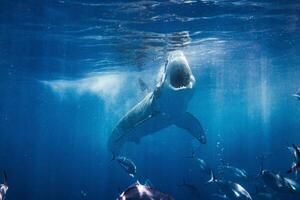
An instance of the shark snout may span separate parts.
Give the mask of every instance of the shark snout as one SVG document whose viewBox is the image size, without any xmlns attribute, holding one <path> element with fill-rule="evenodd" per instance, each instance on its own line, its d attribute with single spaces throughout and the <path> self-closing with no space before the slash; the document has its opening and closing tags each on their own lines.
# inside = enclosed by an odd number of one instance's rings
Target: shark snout
<svg viewBox="0 0 300 200">
<path fill-rule="evenodd" d="M 193 82 L 195 81 L 189 65 L 183 53 L 182 52 L 170 54 L 168 61 L 167 68 L 167 77 L 170 87 L 176 90 L 188 88 L 190 88 L 193 86 Z"/>
<path fill-rule="evenodd" d="M 191 75 L 188 68 L 182 64 L 182 66 L 178 65 L 173 67 L 170 72 L 170 84 L 175 88 L 187 87 L 190 83 L 191 77 Z"/>
</svg>

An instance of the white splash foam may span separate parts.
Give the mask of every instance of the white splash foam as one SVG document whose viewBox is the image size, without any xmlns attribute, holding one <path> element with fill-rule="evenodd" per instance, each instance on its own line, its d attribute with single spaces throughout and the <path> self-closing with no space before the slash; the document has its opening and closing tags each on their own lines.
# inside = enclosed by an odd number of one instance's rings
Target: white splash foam
<svg viewBox="0 0 300 200">
<path fill-rule="evenodd" d="M 50 86 L 53 91 L 63 96 L 67 92 L 73 92 L 78 95 L 88 94 L 92 94 L 97 96 L 105 100 L 111 100 L 116 97 L 120 91 L 120 89 L 125 78 L 123 75 L 116 73 L 93 73 L 89 74 L 82 78 L 73 80 L 62 79 L 47 81 L 42 81 L 45 85 Z"/>
<path fill-rule="evenodd" d="M 61 79 L 41 81 L 41 83 L 48 87 L 62 100 L 66 100 L 80 97 L 84 95 L 92 95 L 98 97 L 102 102 L 103 100 L 105 106 L 104 109 L 105 112 L 110 112 L 111 115 L 114 114 L 120 118 L 120 115 L 125 113 L 131 108 L 145 96 L 145 92 L 141 90 L 138 83 L 138 79 L 141 78 L 147 85 L 151 90 L 154 86 L 156 77 L 152 75 L 157 73 L 156 70 L 149 70 L 151 71 L 135 72 L 104 72 L 90 73 L 86 75 L 81 78 L 75 79 Z"/>
</svg>

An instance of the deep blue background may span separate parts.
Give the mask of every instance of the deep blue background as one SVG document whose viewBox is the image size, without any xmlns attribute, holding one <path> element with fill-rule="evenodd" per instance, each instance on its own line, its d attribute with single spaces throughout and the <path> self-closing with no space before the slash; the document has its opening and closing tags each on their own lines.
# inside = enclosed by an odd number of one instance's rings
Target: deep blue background
<svg viewBox="0 0 300 200">
<path fill-rule="evenodd" d="M 266 168 L 284 173 L 293 160 L 286 147 L 292 143 L 300 143 L 300 102 L 291 96 L 299 88 L 300 60 L 300 4 L 296 1 L 197 1 L 193 2 L 175 1 L 148 2 L 72 1 L 61 1 L 1 1 L 0 9 L 0 169 L 6 169 L 9 177 L 8 199 L 40 200 L 61 199 L 81 199 L 80 190 L 87 192 L 87 199 L 115 199 L 118 195 L 118 188 L 122 189 L 135 182 L 115 163 L 110 161 L 111 156 L 106 150 L 106 141 L 112 128 L 131 106 L 135 105 L 143 96 L 136 81 L 140 76 L 148 83 L 154 85 L 156 73 L 165 60 L 169 51 L 181 49 L 187 56 L 197 81 L 197 91 L 189 105 L 189 111 L 199 119 L 207 131 L 208 144 L 200 147 L 196 153 L 215 169 L 219 164 L 221 158 L 235 166 L 246 169 L 252 175 L 258 174 L 260 166 L 255 157 L 263 153 L 273 153 L 266 163 Z M 149 178 L 154 186 L 178 199 L 191 199 L 178 184 L 185 180 L 198 186 L 206 200 L 217 190 L 204 184 L 207 179 L 191 161 L 185 157 L 200 145 L 188 134 L 174 127 L 171 127 L 144 139 L 139 145 L 129 144 L 123 152 L 137 164 L 138 178 L 142 183 Z M 89 92 L 81 94 L 71 91 L 62 96 L 43 82 L 59 80 L 78 81 L 93 73 L 119 73 L 126 78 L 116 96 L 108 97 Z M 222 153 L 217 146 L 217 141 L 225 148 Z M 252 193 L 251 184 L 243 183 Z"/>
</svg>

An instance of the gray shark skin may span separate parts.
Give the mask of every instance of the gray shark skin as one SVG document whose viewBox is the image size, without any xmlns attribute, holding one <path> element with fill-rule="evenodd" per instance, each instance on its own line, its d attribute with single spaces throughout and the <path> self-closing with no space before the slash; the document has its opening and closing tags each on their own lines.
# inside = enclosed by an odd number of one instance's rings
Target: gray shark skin
<svg viewBox="0 0 300 200">
<path fill-rule="evenodd" d="M 113 160 L 116 160 L 125 171 L 132 177 L 134 177 L 136 174 L 136 166 L 133 161 L 125 157 L 121 156 L 117 157 L 113 157 L 112 161 Z"/>
<path fill-rule="evenodd" d="M 3 175 L 4 183 L 2 184 L 0 184 L 0 200 L 5 200 L 6 195 L 8 188 L 7 180 L 7 176 L 6 171 L 3 171 Z"/>
<path fill-rule="evenodd" d="M 237 200 L 252 200 L 252 198 L 251 196 L 246 189 L 239 184 L 234 182 L 230 181 L 219 180 L 215 178 L 213 171 L 211 171 L 211 179 L 207 182 L 209 183 L 216 184 L 219 190 L 222 194 L 224 198 L 232 200 L 236 199 Z"/>
<path fill-rule="evenodd" d="M 118 200 L 174 200 L 172 197 L 167 194 L 165 194 L 147 185 L 143 185 L 138 182 L 136 182 L 136 183 L 127 188 L 124 192 L 123 191 L 117 199 Z"/>
<path fill-rule="evenodd" d="M 108 148 L 114 156 L 120 154 L 121 149 L 124 144 L 128 142 L 132 142 L 139 143 L 141 138 L 154 133 L 169 126 L 174 125 L 187 131 L 195 138 L 199 141 L 204 144 L 206 143 L 206 136 L 201 124 L 192 114 L 186 111 L 188 103 L 193 95 L 195 87 L 195 79 L 184 55 L 182 52 L 172 52 L 169 56 L 166 64 L 161 75 L 160 80 L 153 92 L 149 93 L 144 99 L 130 110 L 119 122 L 113 130 L 108 140 Z"/>
</svg>

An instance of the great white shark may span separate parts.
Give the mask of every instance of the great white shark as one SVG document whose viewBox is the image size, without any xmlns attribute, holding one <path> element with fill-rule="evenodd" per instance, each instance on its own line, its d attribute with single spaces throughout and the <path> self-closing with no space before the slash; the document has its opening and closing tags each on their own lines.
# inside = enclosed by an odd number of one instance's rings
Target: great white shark
<svg viewBox="0 0 300 200">
<path fill-rule="evenodd" d="M 167 61 L 160 76 L 159 81 L 154 90 L 145 96 L 143 100 L 136 105 L 121 119 L 113 130 L 108 140 L 108 148 L 115 156 L 119 154 L 122 147 L 126 142 L 132 142 L 139 143 L 141 138 L 154 133 L 164 128 L 174 125 L 185 130 L 204 145 L 206 142 L 206 134 L 201 124 L 196 117 L 187 111 L 188 102 L 190 101 L 195 90 L 195 77 L 194 77 L 185 55 L 180 50 L 169 54 Z"/>
</svg>

